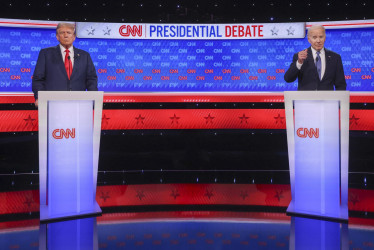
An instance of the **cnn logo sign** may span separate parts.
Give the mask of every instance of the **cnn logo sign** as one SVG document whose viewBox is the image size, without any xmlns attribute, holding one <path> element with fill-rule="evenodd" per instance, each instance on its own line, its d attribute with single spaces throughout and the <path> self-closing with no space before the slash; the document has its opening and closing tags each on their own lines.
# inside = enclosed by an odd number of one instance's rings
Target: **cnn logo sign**
<svg viewBox="0 0 374 250">
<path fill-rule="evenodd" d="M 297 129 L 297 136 L 301 138 L 308 138 L 306 137 L 313 138 L 311 137 L 319 138 L 319 128 L 313 129 L 314 128 L 307 129 L 309 128 L 301 128 Z"/>
<path fill-rule="evenodd" d="M 122 25 L 119 29 L 119 31 L 120 35 L 125 37 L 129 37 L 130 35 L 134 37 L 136 36 L 141 37 L 142 35 L 142 26 L 140 25 L 132 25 L 134 26 L 126 25 Z"/>
<path fill-rule="evenodd" d="M 64 130 L 65 129 L 57 129 L 53 130 L 52 134 L 53 138 L 58 139 L 63 139 L 65 137 L 66 139 L 71 138 L 75 138 L 75 128 L 72 128 L 72 130 L 68 129 Z"/>
</svg>

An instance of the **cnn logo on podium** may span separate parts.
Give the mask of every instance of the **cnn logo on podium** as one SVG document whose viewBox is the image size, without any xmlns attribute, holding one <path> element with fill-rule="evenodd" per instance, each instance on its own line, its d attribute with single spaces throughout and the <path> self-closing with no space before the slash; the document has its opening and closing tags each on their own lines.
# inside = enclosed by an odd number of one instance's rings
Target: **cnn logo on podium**
<svg viewBox="0 0 374 250">
<path fill-rule="evenodd" d="M 71 138 L 74 139 L 75 137 L 75 128 L 70 129 L 72 130 L 68 129 L 64 130 L 65 129 L 57 129 L 53 130 L 52 134 L 53 138 L 58 139 L 63 139 L 65 137 L 67 139 Z"/>
<path fill-rule="evenodd" d="M 297 132 L 297 136 L 301 138 L 307 138 L 307 137 L 311 138 L 316 137 L 314 138 L 319 138 L 319 128 L 308 128 L 310 129 L 306 128 L 300 128 L 295 132 Z"/>
</svg>

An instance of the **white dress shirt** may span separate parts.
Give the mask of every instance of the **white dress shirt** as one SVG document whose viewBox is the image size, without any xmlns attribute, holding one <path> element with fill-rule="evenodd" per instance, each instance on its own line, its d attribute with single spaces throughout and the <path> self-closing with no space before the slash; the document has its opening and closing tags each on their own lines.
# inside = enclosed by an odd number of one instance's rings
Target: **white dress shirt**
<svg viewBox="0 0 374 250">
<path fill-rule="evenodd" d="M 323 47 L 320 52 L 321 64 L 321 80 L 323 77 L 325 72 L 326 66 L 326 61 L 325 50 Z M 317 53 L 317 52 L 312 46 L 311 49 L 313 56 L 314 63 L 316 63 Z M 296 60 L 296 65 L 299 70 L 301 69 L 302 64 L 301 64 L 297 61 Z"/>
<path fill-rule="evenodd" d="M 70 59 L 72 63 L 72 67 L 74 67 L 74 50 L 72 45 L 68 50 L 69 50 L 69 53 Z M 60 44 L 59 46 L 60 46 L 63 62 L 65 63 L 65 59 L 66 53 L 65 50 L 67 49 Z"/>
</svg>

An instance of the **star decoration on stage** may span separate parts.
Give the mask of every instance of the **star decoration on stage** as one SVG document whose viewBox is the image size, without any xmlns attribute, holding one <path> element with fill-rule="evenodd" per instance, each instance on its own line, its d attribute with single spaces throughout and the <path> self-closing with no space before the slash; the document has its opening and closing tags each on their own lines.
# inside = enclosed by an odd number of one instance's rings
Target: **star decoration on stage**
<svg viewBox="0 0 374 250">
<path fill-rule="evenodd" d="M 282 117 L 278 112 L 278 116 L 274 117 L 275 121 L 276 119 L 276 123 L 277 125 L 279 121 L 280 124 L 283 124 L 283 119 L 284 121 L 285 117 Z"/>
<path fill-rule="evenodd" d="M 110 30 L 108 26 L 107 25 L 106 30 L 103 30 L 104 34 L 105 35 L 106 35 L 110 36 L 111 28 Z"/>
<path fill-rule="evenodd" d="M 197 240 L 193 239 L 192 239 L 187 242 L 191 245 L 192 245 L 197 243 Z"/>
<path fill-rule="evenodd" d="M 284 198 L 283 194 L 283 190 L 279 190 L 281 191 L 276 191 L 276 193 L 274 197 L 278 199 L 279 202 L 282 198 Z"/>
<path fill-rule="evenodd" d="M 143 246 L 144 245 L 144 241 L 136 241 L 135 244 L 135 246 Z M 100 246 L 99 247 L 100 249 Z"/>
<path fill-rule="evenodd" d="M 122 248 L 126 246 L 126 243 L 122 241 L 123 242 L 119 242 L 115 245 L 119 248 L 121 247 Z"/>
<path fill-rule="evenodd" d="M 216 117 L 211 116 L 210 112 L 207 117 L 203 117 L 206 119 L 206 123 L 207 125 L 210 121 L 211 124 L 213 124 L 213 119 Z"/>
<path fill-rule="evenodd" d="M 357 202 L 358 204 L 360 201 L 357 195 L 350 195 L 349 198 L 349 202 L 352 202 L 354 206 Z"/>
<path fill-rule="evenodd" d="M 177 189 L 176 190 L 172 190 L 171 194 L 169 195 L 171 196 L 175 199 L 174 200 L 179 196 L 180 196 L 180 195 Z"/>
<path fill-rule="evenodd" d="M 177 124 L 179 124 L 178 121 L 180 118 L 181 117 L 177 117 L 175 113 L 173 117 L 169 117 L 172 121 L 171 120 L 171 124 L 174 124 L 174 122 Z"/>
<path fill-rule="evenodd" d="M 211 239 L 207 239 L 205 240 L 206 244 L 214 244 L 214 241 Z"/>
<path fill-rule="evenodd" d="M 197 235 L 199 237 L 205 237 L 206 235 L 206 233 L 202 232 L 198 232 Z"/>
<path fill-rule="evenodd" d="M 133 234 L 129 235 L 126 235 L 125 238 L 127 240 L 131 240 L 135 239 L 135 235 Z"/>
<path fill-rule="evenodd" d="M 291 36 L 289 35 L 294 35 L 295 29 L 294 30 L 292 26 L 290 26 L 288 30 L 287 28 L 288 35 Z"/>
<path fill-rule="evenodd" d="M 102 117 L 102 124 L 103 126 L 105 122 L 105 125 L 108 125 L 108 121 L 110 118 L 106 116 L 106 115 L 105 113 Z"/>
<path fill-rule="evenodd" d="M 137 190 L 137 195 L 135 196 L 139 198 L 139 200 L 143 200 L 141 199 L 145 197 L 144 192 L 143 190 Z"/>
<path fill-rule="evenodd" d="M 240 121 L 241 125 L 243 122 L 244 120 L 246 124 L 248 124 L 247 120 L 251 117 L 247 117 L 243 112 L 243 116 L 241 116 L 238 118 L 242 121 Z"/>
<path fill-rule="evenodd" d="M 31 197 L 33 196 L 27 196 L 25 202 L 24 200 L 24 205 L 25 203 L 28 207 L 29 209 L 31 206 L 34 202 L 33 198 Z"/>
<path fill-rule="evenodd" d="M 178 245 L 179 244 L 179 240 L 170 240 L 170 244 L 173 245 Z"/>
<path fill-rule="evenodd" d="M 24 119 L 24 120 L 26 123 L 25 127 L 30 125 L 30 123 L 33 127 L 34 126 L 33 122 L 37 119 L 33 119 L 30 114 L 28 117 L 29 118 Z"/>
<path fill-rule="evenodd" d="M 210 198 L 214 196 L 213 191 L 207 189 L 205 194 L 203 195 L 206 196 L 207 196 L 210 201 Z"/>
<path fill-rule="evenodd" d="M 275 28 L 277 27 L 274 26 L 272 30 L 271 28 L 272 36 L 276 35 L 274 36 L 278 36 L 278 34 L 279 30 Z"/>
<path fill-rule="evenodd" d="M 223 234 L 224 233 L 215 233 L 214 236 L 216 238 L 222 238 Z"/>
<path fill-rule="evenodd" d="M 110 198 L 109 193 L 109 191 L 106 192 L 104 193 L 105 192 L 101 192 L 101 194 L 100 198 L 104 200 L 105 203 L 106 199 Z"/>
<path fill-rule="evenodd" d="M 352 116 L 352 117 L 349 118 L 350 122 L 350 126 L 351 125 L 353 124 L 358 125 L 358 122 L 357 122 L 360 118 L 355 117 L 354 113 Z"/>
<path fill-rule="evenodd" d="M 142 117 L 140 113 L 138 117 L 135 117 L 135 118 L 137 121 L 137 126 L 139 123 L 144 124 L 143 119 L 144 121 L 145 117 Z"/>
<path fill-rule="evenodd" d="M 87 31 L 87 35 L 94 35 L 95 29 L 91 26 L 90 28 L 85 31 Z"/>
<path fill-rule="evenodd" d="M 244 201 L 248 196 L 249 196 L 247 191 L 241 191 L 240 196 L 240 198 L 241 196 Z"/>
</svg>

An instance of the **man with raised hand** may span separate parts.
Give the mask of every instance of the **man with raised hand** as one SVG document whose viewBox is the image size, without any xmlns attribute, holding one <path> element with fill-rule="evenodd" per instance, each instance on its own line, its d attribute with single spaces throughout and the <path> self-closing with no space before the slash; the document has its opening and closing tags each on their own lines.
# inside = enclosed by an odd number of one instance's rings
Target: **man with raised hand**
<svg viewBox="0 0 374 250">
<path fill-rule="evenodd" d="M 324 47 L 326 36 L 325 28 L 320 25 L 316 25 L 309 28 L 308 35 L 308 41 L 312 46 L 293 55 L 293 61 L 284 76 L 285 82 L 292 82 L 298 79 L 298 90 L 346 90 L 346 84 L 342 61 L 340 55 L 332 51 L 328 50 Z"/>
</svg>

